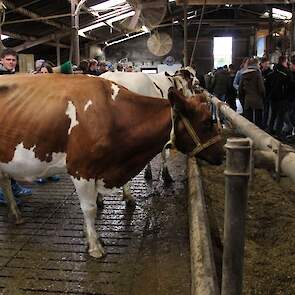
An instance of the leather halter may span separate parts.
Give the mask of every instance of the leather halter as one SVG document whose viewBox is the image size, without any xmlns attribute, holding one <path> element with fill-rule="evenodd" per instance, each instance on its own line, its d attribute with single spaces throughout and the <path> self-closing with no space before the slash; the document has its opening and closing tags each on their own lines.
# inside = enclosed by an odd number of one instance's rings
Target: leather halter
<svg viewBox="0 0 295 295">
<path fill-rule="evenodd" d="M 199 137 L 196 133 L 188 119 L 181 113 L 171 109 L 171 113 L 172 127 L 170 134 L 170 138 L 168 142 L 165 145 L 162 153 L 164 153 L 165 149 L 170 148 L 174 148 L 176 147 L 175 142 L 176 137 L 175 136 L 175 120 L 177 115 L 179 115 L 181 120 L 183 123 L 185 127 L 187 132 L 190 136 L 196 146 L 195 147 L 192 151 L 187 154 L 191 157 L 195 156 L 203 150 L 221 140 L 221 136 L 219 134 L 211 138 L 206 142 L 202 143 Z"/>
</svg>

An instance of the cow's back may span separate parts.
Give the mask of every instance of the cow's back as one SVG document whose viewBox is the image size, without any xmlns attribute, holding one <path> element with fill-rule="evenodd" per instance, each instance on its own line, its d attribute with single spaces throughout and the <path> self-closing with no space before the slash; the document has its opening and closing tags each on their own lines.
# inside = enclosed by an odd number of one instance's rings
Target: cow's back
<svg viewBox="0 0 295 295">
<path fill-rule="evenodd" d="M 70 132 L 75 118 L 71 116 L 79 113 L 79 119 L 81 122 L 86 121 L 85 105 L 90 101 L 96 108 L 99 103 L 98 96 L 98 90 L 102 91 L 105 87 L 100 87 L 104 80 L 98 78 L 94 81 L 91 79 L 77 75 L 71 75 L 51 74 L 49 75 L 24 75 L 4 76 L 0 77 L 0 108 L 1 112 L 0 117 L 0 162 L 5 163 L 11 160 L 14 154 L 17 145 L 22 144 L 27 149 L 34 148 L 34 151 L 41 161 L 50 161 L 52 152 L 58 153 L 66 150 Z M 102 95 L 101 100 L 102 101 L 106 95 Z M 87 95 L 85 95 L 85 89 L 87 89 Z"/>
<path fill-rule="evenodd" d="M 153 97 L 162 97 L 160 92 L 156 87 L 153 82 L 147 74 L 139 72 L 107 72 L 99 76 L 103 78 L 114 82 L 125 87 L 132 92 L 146 96 Z"/>
</svg>

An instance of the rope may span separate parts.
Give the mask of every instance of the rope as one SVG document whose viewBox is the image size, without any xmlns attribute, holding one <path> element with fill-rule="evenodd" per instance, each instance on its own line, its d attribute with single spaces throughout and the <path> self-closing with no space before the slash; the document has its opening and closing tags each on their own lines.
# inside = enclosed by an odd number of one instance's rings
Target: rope
<svg viewBox="0 0 295 295">
<path fill-rule="evenodd" d="M 204 4 L 203 5 L 201 14 L 200 19 L 200 20 L 196 36 L 194 45 L 193 50 L 190 61 L 190 66 L 192 66 L 193 60 L 195 55 L 197 43 L 198 43 L 199 36 L 200 30 L 202 23 L 205 9 L 206 5 L 206 0 L 204 0 Z"/>
</svg>

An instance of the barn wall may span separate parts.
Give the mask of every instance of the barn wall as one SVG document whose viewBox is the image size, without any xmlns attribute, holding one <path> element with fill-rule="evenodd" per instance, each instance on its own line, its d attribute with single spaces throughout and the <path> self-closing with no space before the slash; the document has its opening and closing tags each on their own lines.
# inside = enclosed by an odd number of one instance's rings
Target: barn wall
<svg viewBox="0 0 295 295">
<path fill-rule="evenodd" d="M 206 31 L 200 36 L 195 57 L 193 62 L 201 75 L 213 69 L 213 36 L 233 36 L 233 64 L 238 67 L 242 59 L 249 54 L 249 38 L 250 34 L 246 31 L 230 30 L 225 31 L 223 30 L 212 30 L 206 29 Z M 146 63 L 155 64 L 163 62 L 166 56 L 162 57 L 158 57 L 149 52 L 146 43 L 149 35 L 145 35 L 140 37 L 108 47 L 105 50 L 106 57 L 108 61 L 117 62 L 123 58 L 128 58 L 129 61 L 136 63 Z M 171 35 L 173 34 L 173 49 L 168 55 L 173 56 L 177 62 L 182 63 L 183 59 L 183 32 L 179 27 L 174 27 L 173 32 L 171 28 L 164 30 Z M 191 55 L 192 49 L 194 44 L 196 27 L 191 26 L 189 27 L 188 42 L 188 54 Z"/>
</svg>

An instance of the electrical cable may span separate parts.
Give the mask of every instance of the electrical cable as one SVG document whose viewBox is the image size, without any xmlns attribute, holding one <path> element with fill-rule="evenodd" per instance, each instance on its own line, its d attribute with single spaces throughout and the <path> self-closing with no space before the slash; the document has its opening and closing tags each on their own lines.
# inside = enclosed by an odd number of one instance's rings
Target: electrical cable
<svg viewBox="0 0 295 295">
<path fill-rule="evenodd" d="M 200 30 L 202 23 L 205 9 L 206 5 L 206 0 L 204 0 L 204 4 L 203 5 L 201 14 L 200 19 L 200 20 L 196 36 L 194 45 L 190 61 L 190 66 L 192 66 L 193 61 L 196 51 L 196 47 L 198 42 Z"/>
</svg>

